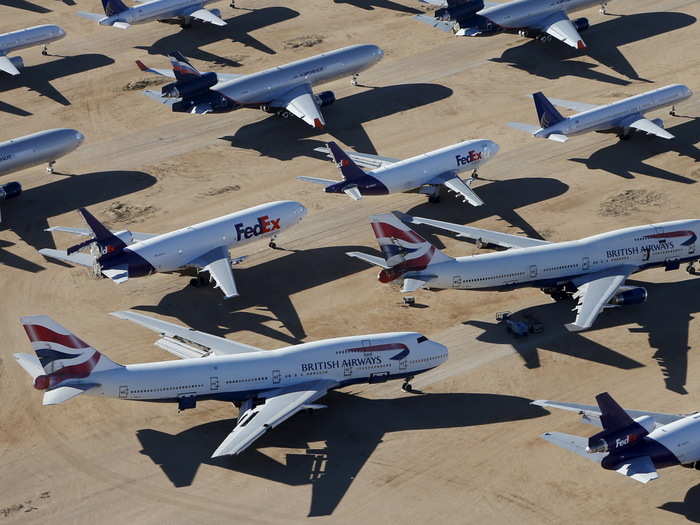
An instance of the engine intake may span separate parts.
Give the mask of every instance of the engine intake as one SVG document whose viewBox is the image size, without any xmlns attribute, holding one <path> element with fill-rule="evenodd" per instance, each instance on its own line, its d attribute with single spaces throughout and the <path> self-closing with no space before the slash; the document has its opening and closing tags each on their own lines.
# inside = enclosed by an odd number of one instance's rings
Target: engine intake
<svg viewBox="0 0 700 525">
<path fill-rule="evenodd" d="M 643 304 L 647 299 L 647 290 L 643 287 L 635 287 L 633 288 L 629 288 L 619 293 L 610 300 L 608 305 L 615 306 L 622 306 Z"/>
<path fill-rule="evenodd" d="M 587 30 L 590 26 L 589 20 L 587 18 L 583 17 L 574 20 L 573 23 L 577 31 L 581 32 Z"/>
<path fill-rule="evenodd" d="M 316 101 L 319 107 L 324 107 L 329 106 L 336 101 L 336 97 L 332 91 L 324 91 L 315 96 Z"/>
<path fill-rule="evenodd" d="M 162 87 L 161 91 L 162 97 L 173 98 L 187 98 L 201 93 L 218 83 L 218 78 L 215 72 L 208 72 L 186 81 L 181 80 L 174 83 L 168 84 Z"/>
<path fill-rule="evenodd" d="M 23 59 L 19 56 L 15 56 L 13 57 L 9 57 L 10 62 L 18 69 L 20 69 L 24 68 L 24 64 Z"/>
<path fill-rule="evenodd" d="M 17 197 L 21 194 L 22 190 L 20 183 L 16 182 L 11 182 L 0 186 L 0 201 L 8 200 Z"/>
</svg>

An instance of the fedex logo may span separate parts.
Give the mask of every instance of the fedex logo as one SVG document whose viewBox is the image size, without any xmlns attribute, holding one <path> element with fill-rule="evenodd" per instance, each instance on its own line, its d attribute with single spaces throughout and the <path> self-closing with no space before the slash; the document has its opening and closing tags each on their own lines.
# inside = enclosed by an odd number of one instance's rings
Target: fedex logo
<svg viewBox="0 0 700 525">
<path fill-rule="evenodd" d="M 254 226 L 244 226 L 243 222 L 235 225 L 237 240 L 238 241 L 244 238 L 247 239 L 277 230 L 281 229 L 280 223 L 281 219 L 279 218 L 275 219 L 271 219 L 267 216 L 261 216 L 263 217 L 258 217 L 257 222 Z"/>
<path fill-rule="evenodd" d="M 625 439 L 617 438 L 615 444 L 617 449 L 618 448 L 625 446 L 629 444 L 631 440 L 631 436 L 629 435 L 624 438 Z"/>
<path fill-rule="evenodd" d="M 482 159 L 482 152 L 478 152 L 474 150 L 470 150 L 466 156 L 463 156 L 459 154 L 455 157 L 458 166 L 463 166 Z"/>
</svg>

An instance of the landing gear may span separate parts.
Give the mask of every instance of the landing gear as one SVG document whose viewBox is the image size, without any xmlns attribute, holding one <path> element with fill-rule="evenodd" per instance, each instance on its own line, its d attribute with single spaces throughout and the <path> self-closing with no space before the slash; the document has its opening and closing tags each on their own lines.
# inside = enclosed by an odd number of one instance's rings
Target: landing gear
<svg viewBox="0 0 700 525">
<path fill-rule="evenodd" d="M 617 136 L 619 140 L 624 141 L 629 140 L 631 137 L 631 133 L 627 131 L 621 131 Z"/>
<path fill-rule="evenodd" d="M 558 302 L 569 301 L 572 297 L 572 293 L 563 288 L 545 288 L 541 290 L 551 297 L 554 301 Z"/>
<path fill-rule="evenodd" d="M 479 178 L 479 175 L 477 170 L 475 168 L 472 173 L 470 178 L 475 180 Z"/>
<path fill-rule="evenodd" d="M 695 262 L 690 262 L 687 266 L 686 268 L 686 272 L 691 275 L 697 275 L 697 270 L 695 266 Z"/>
<path fill-rule="evenodd" d="M 236 8 L 235 0 L 231 0 L 230 4 L 229 5 L 232 9 L 236 9 L 237 7 Z"/>
<path fill-rule="evenodd" d="M 192 27 L 192 18 L 188 16 L 184 17 L 180 25 L 182 29 L 188 29 Z"/>
<path fill-rule="evenodd" d="M 53 174 L 54 172 L 54 168 L 53 168 L 56 162 L 57 161 L 53 160 L 49 162 L 46 169 L 48 173 Z"/>
<path fill-rule="evenodd" d="M 404 392 L 409 392 L 407 393 L 413 392 L 413 388 L 411 384 L 409 382 L 415 378 L 412 376 L 410 376 L 406 378 L 401 388 Z"/>
<path fill-rule="evenodd" d="M 209 276 L 201 275 L 201 274 L 196 277 L 191 279 L 190 281 L 190 285 L 195 288 L 208 286 L 211 280 L 207 277 Z"/>
<path fill-rule="evenodd" d="M 358 81 L 359 75 L 360 74 L 356 73 L 352 75 L 351 80 L 351 84 L 354 86 L 358 86 Z"/>
<path fill-rule="evenodd" d="M 278 113 L 278 114 L 281 118 L 285 118 L 286 119 L 290 117 L 290 112 L 286 110 L 283 110 Z"/>
<path fill-rule="evenodd" d="M 675 106 L 674 104 L 669 112 L 669 114 L 672 116 L 676 116 L 676 113 Z"/>
<path fill-rule="evenodd" d="M 600 14 L 607 15 L 607 1 L 603 1 L 602 3 L 601 1 L 601 6 L 599 10 L 600 12 Z"/>
<path fill-rule="evenodd" d="M 428 202 L 431 203 L 439 203 L 440 201 L 440 190 L 439 186 L 433 186 L 431 191 L 428 195 Z"/>
<path fill-rule="evenodd" d="M 41 55 L 42 54 L 44 56 L 48 56 L 48 48 L 46 44 L 45 43 L 42 47 Z"/>
<path fill-rule="evenodd" d="M 274 239 L 274 238 L 270 240 L 268 246 L 272 249 L 277 249 L 278 247 Z"/>
</svg>

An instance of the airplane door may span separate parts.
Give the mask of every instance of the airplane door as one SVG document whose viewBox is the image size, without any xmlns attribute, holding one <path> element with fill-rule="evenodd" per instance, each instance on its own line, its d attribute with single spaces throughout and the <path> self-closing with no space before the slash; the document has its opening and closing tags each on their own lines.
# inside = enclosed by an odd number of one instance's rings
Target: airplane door
<svg viewBox="0 0 700 525">
<path fill-rule="evenodd" d="M 279 384 L 281 381 L 281 375 L 280 370 L 273 370 L 272 373 L 272 380 L 273 384 Z"/>
<path fill-rule="evenodd" d="M 404 357 L 403 359 L 399 360 L 399 370 L 406 370 L 407 368 L 408 359 Z"/>
<path fill-rule="evenodd" d="M 128 397 L 129 393 L 129 389 L 128 385 L 123 385 L 119 387 L 119 398 L 124 399 Z"/>
<path fill-rule="evenodd" d="M 219 387 L 219 380 L 218 376 L 211 376 L 210 379 L 210 390 L 213 391 L 218 391 Z"/>
<path fill-rule="evenodd" d="M 453 276 L 453 288 L 461 288 L 462 286 L 462 280 L 461 276 Z"/>
<path fill-rule="evenodd" d="M 344 368 L 344 377 L 348 377 L 352 375 L 352 367 L 348 366 L 347 366 L 345 367 Z"/>
<path fill-rule="evenodd" d="M 590 258 L 588 257 L 583 257 L 582 262 L 582 270 L 589 270 L 590 266 Z"/>
<path fill-rule="evenodd" d="M 529 269 L 529 272 L 530 278 L 536 278 L 538 274 L 537 266 L 535 265 L 531 265 Z"/>
</svg>

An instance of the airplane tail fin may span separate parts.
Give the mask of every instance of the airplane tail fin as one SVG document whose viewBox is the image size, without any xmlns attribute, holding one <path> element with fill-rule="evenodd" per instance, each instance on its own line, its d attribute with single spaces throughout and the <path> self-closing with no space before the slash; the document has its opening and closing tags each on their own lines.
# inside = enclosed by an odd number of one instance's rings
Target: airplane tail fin
<svg viewBox="0 0 700 525">
<path fill-rule="evenodd" d="M 104 11 L 107 16 L 113 16 L 118 14 L 129 9 L 121 0 L 102 0 L 102 3 Z"/>
<path fill-rule="evenodd" d="M 66 254 L 70 255 L 93 243 L 97 243 L 101 250 L 109 252 L 117 251 L 126 247 L 126 243 L 121 239 L 109 230 L 84 208 L 77 209 L 83 217 L 87 225 L 93 233 L 94 237 L 78 244 L 70 247 L 66 250 Z"/>
<path fill-rule="evenodd" d="M 201 76 L 201 74 L 187 59 L 187 58 L 178 51 L 174 51 L 168 54 L 175 77 L 178 81 L 191 80 L 197 77 Z"/>
<path fill-rule="evenodd" d="M 534 101 L 539 122 L 542 128 L 547 128 L 565 120 L 564 118 L 552 104 L 544 95 L 541 91 L 533 94 Z"/>
<path fill-rule="evenodd" d="M 121 367 L 47 316 L 43 315 L 23 316 L 20 320 L 33 348 L 36 357 L 28 354 L 15 354 L 16 361 L 34 378 L 34 387 L 39 390 L 50 390 L 60 386 L 66 381 L 85 379 L 95 372 Z M 85 381 L 70 386 L 80 389 L 81 384 L 85 387 Z"/>
<path fill-rule="evenodd" d="M 631 417 L 607 392 L 596 395 L 596 400 L 601 412 L 600 420 L 605 431 L 614 431 L 636 424 Z"/>
<path fill-rule="evenodd" d="M 331 156 L 336 165 L 339 169 L 344 179 L 350 182 L 365 177 L 367 174 L 334 142 L 329 142 L 327 145 Z"/>
</svg>

